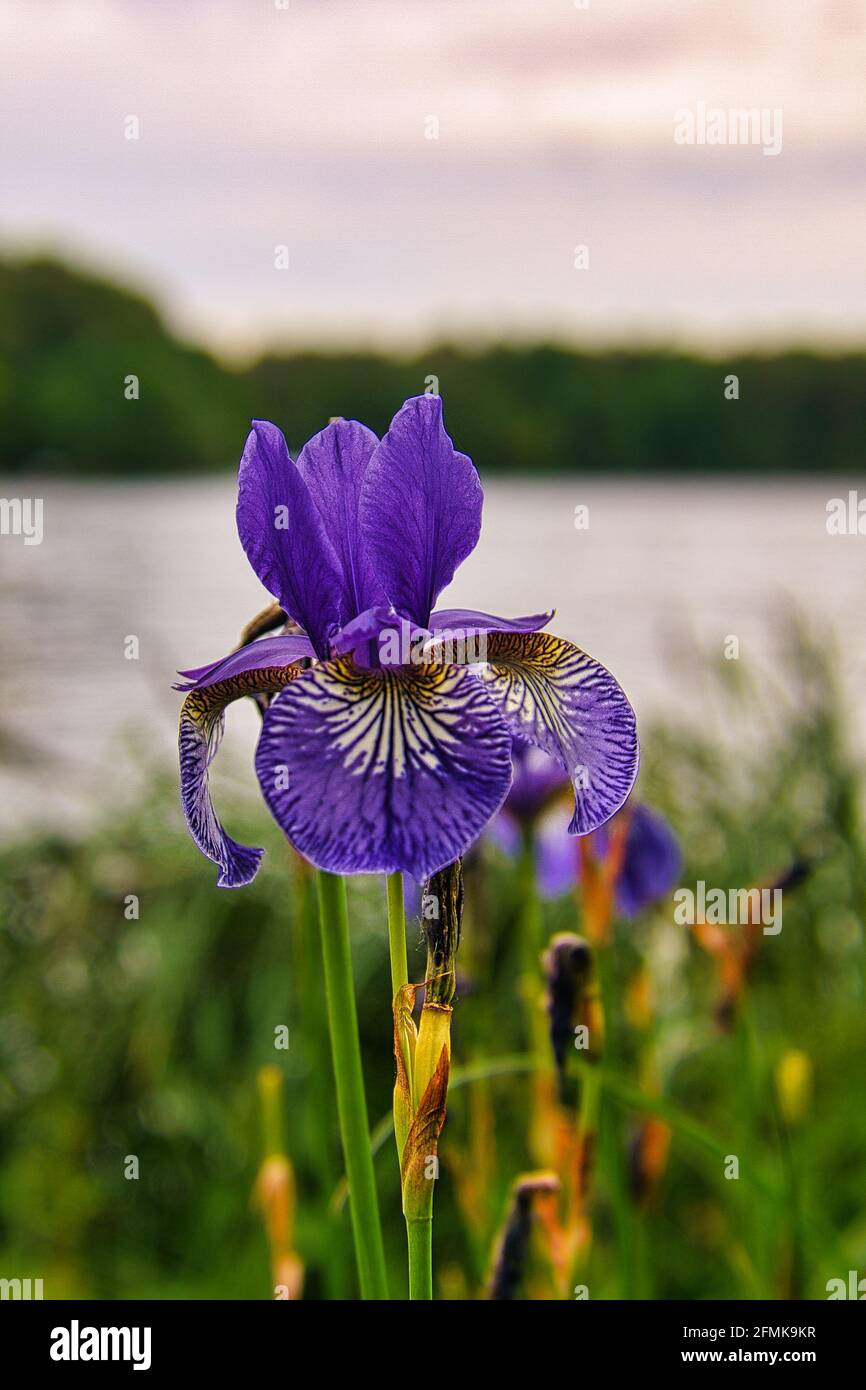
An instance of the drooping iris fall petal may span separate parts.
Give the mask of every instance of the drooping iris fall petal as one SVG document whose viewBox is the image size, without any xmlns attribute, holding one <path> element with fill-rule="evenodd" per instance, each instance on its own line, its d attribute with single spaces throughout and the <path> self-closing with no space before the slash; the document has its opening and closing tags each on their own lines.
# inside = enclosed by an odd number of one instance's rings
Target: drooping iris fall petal
<svg viewBox="0 0 866 1390">
<path fill-rule="evenodd" d="M 273 701 L 266 714 L 256 758 L 257 773 L 270 810 L 296 848 L 320 868 L 336 873 L 406 871 L 421 880 L 461 856 L 504 800 L 511 780 L 511 739 L 498 710 L 474 674 L 466 668 L 419 666 L 397 669 L 359 669 L 347 660 L 326 662 L 305 672 Z"/>
<path fill-rule="evenodd" d="M 598 828 L 624 804 L 637 776 L 639 755 L 634 712 L 622 690 L 608 670 L 572 644 L 552 635 L 537 632 L 528 634 L 490 633 L 487 642 L 487 666 L 481 668 L 481 677 L 514 734 L 557 759 L 569 774 L 575 793 L 575 810 L 568 830 L 573 834 L 586 834 Z"/>
<path fill-rule="evenodd" d="M 371 459 L 361 492 L 360 518 L 367 549 L 389 601 L 399 613 L 426 628 L 436 598 L 477 543 L 481 526 L 482 488 L 471 459 L 455 450 L 442 422 L 442 400 L 437 396 L 426 395 L 408 399 L 396 416 Z"/>
<path fill-rule="evenodd" d="M 241 845 L 227 834 L 217 817 L 212 804 L 208 782 L 209 767 L 218 749 L 224 726 L 224 713 L 228 704 L 246 695 L 262 692 L 276 692 L 297 676 L 299 668 L 295 665 L 278 667 L 258 667 L 237 673 L 226 679 L 194 689 L 188 693 L 181 709 L 179 736 L 181 799 L 184 812 L 192 838 L 206 857 L 219 866 L 218 887 L 240 887 L 250 882 L 257 872 L 263 853 L 263 849 Z"/>
<path fill-rule="evenodd" d="M 318 509 L 301 474 L 291 460 L 282 432 L 269 422 L 255 421 L 248 437 L 240 465 L 238 479 L 237 528 L 243 548 L 261 582 L 308 635 L 318 655 L 326 656 L 328 635 L 340 625 L 344 587 L 341 566 Z"/>
</svg>

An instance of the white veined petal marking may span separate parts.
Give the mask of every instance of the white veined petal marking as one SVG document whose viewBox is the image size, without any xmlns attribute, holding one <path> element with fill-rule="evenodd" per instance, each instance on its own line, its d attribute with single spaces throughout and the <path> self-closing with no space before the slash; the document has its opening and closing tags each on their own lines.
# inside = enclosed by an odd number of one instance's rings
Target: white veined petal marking
<svg viewBox="0 0 866 1390">
<path fill-rule="evenodd" d="M 334 873 L 408 872 L 420 880 L 463 854 L 502 803 L 511 780 L 511 739 L 505 720 L 475 674 L 465 668 L 420 665 L 383 669 L 357 668 L 350 659 L 331 659 L 304 672 L 292 688 L 276 696 L 265 717 L 255 765 L 267 804 L 291 843 L 317 866 Z M 275 786 L 272 769 L 285 764 L 289 774 L 284 784 Z"/>
<path fill-rule="evenodd" d="M 529 634 L 494 633 L 489 636 L 488 664 L 478 672 L 489 692 L 494 696 L 513 731 L 559 760 L 571 776 L 575 792 L 575 812 L 570 829 L 585 834 L 604 822 L 623 804 L 635 780 L 639 762 L 634 713 L 616 681 L 605 668 L 570 643 L 551 634 L 534 632 Z"/>
<path fill-rule="evenodd" d="M 462 678 L 461 669 L 424 665 L 405 670 L 386 669 L 362 670 L 347 662 L 333 661 L 319 668 L 320 688 L 296 694 L 299 702 L 318 716 L 318 731 L 340 752 L 345 769 L 354 776 L 387 775 L 398 779 L 406 776 L 414 765 L 434 771 L 441 765 L 440 752 L 456 748 L 460 742 L 459 728 L 474 691 Z"/>
<path fill-rule="evenodd" d="M 583 651 L 549 634 L 529 634 L 533 639 L 531 645 L 523 640 L 524 635 L 505 634 L 505 641 L 497 633 L 496 653 L 490 664 L 492 678 L 504 682 L 503 698 L 508 713 L 526 724 L 532 724 L 540 715 L 545 725 L 565 744 L 582 729 L 574 721 L 575 694 L 603 686 L 608 673 Z"/>
</svg>

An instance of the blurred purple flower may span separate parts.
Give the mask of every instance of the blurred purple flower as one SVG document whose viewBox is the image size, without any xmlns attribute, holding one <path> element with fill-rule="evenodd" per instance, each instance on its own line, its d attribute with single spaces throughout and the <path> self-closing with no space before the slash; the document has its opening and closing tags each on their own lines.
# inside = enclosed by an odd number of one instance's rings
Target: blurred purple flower
<svg viewBox="0 0 866 1390">
<path fill-rule="evenodd" d="M 186 671 L 180 727 L 181 796 L 190 831 L 202 852 L 220 867 L 219 886 L 238 887 L 253 879 L 264 851 L 238 844 L 223 830 L 211 803 L 207 775 L 221 737 L 225 707 L 245 694 L 271 694 L 254 762 L 266 803 L 291 843 L 316 866 L 337 873 L 404 871 L 423 879 L 463 854 L 501 805 L 511 784 L 511 734 L 548 752 L 570 776 L 576 796 L 570 832 L 585 835 L 602 824 L 626 801 L 637 771 L 638 751 L 633 710 L 612 675 L 572 644 L 540 631 L 551 614 L 508 620 L 470 609 L 432 611 L 435 600 L 480 538 L 481 484 L 469 458 L 455 450 L 443 426 L 441 399 L 426 394 L 406 401 L 381 441 L 358 421 L 336 420 L 307 443 L 293 463 L 281 432 L 269 422 L 254 422 L 240 465 L 237 522 L 241 542 L 258 576 L 301 632 L 263 638 L 208 666 Z"/>
<path fill-rule="evenodd" d="M 682 862 L 681 851 L 671 827 L 661 814 L 640 803 L 632 802 L 618 815 L 627 819 L 622 857 L 614 879 L 614 901 L 619 912 L 626 917 L 633 917 L 670 892 L 679 879 Z M 561 823 L 547 817 L 538 825 L 536 841 L 536 861 L 539 890 L 544 898 L 555 898 L 569 891 L 582 874 L 578 844 L 567 836 Z M 590 838 L 590 849 L 595 860 L 603 861 L 609 853 L 615 822 L 599 829 Z"/>
<path fill-rule="evenodd" d="M 562 796 L 568 784 L 563 775 L 563 770 L 560 764 L 537 748 L 516 739 L 513 745 L 513 781 L 503 807 L 503 814 L 509 816 L 519 825 L 532 824 L 553 801 Z"/>
<path fill-rule="evenodd" d="M 532 832 L 538 890 L 543 898 L 554 899 L 570 891 L 581 878 L 581 856 L 579 843 L 567 832 L 563 818 L 554 813 L 556 803 L 563 800 L 569 787 L 558 764 L 537 749 L 515 742 L 513 753 L 514 775 L 512 786 L 499 814 L 490 823 L 488 834 L 510 858 L 518 856 L 527 830 Z M 633 800 L 587 838 L 591 857 L 600 863 L 607 858 L 618 826 L 625 820 L 625 837 L 620 864 L 614 879 L 614 897 L 619 912 L 631 918 L 671 890 L 678 880 L 683 859 L 673 831 L 661 813 Z"/>
</svg>

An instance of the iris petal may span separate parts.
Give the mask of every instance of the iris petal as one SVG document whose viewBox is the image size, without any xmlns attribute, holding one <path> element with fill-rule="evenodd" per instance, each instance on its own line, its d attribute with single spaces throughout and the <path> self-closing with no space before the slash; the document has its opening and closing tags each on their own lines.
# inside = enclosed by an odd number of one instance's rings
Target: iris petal
<svg viewBox="0 0 866 1390">
<path fill-rule="evenodd" d="M 622 865 L 615 881 L 615 894 L 617 906 L 624 916 L 632 917 L 670 892 L 678 881 L 682 866 L 682 856 L 678 842 L 669 824 L 661 814 L 642 804 L 632 804 L 626 833 Z"/>
<path fill-rule="evenodd" d="M 370 643 L 378 645 L 379 634 L 393 626 L 395 622 L 399 622 L 384 604 L 365 610 L 353 619 L 332 636 L 330 646 L 332 655 L 341 656 L 354 653 L 357 661 L 358 654 L 367 650 Z M 364 664 L 375 664 L 366 661 Z"/>
<path fill-rule="evenodd" d="M 553 613 L 538 614 L 520 618 L 508 619 L 474 610 L 452 609 L 434 612 L 429 619 L 429 639 L 424 645 L 425 658 L 431 662 L 443 662 L 447 664 L 481 664 L 487 660 L 487 643 L 489 635 L 499 632 L 526 633 L 537 631 L 552 619 Z"/>
<path fill-rule="evenodd" d="M 297 467 L 317 507 L 341 567 L 343 580 L 343 599 L 341 607 L 341 623 L 346 623 L 369 608 L 382 604 L 385 598 L 384 591 L 374 571 L 360 526 L 359 511 L 361 489 L 368 465 L 380 441 L 372 431 L 357 421 L 341 419 L 333 422 L 307 442 L 297 458 Z"/>
<path fill-rule="evenodd" d="M 554 900 L 572 890 L 581 873 L 580 852 L 579 842 L 567 832 L 563 818 L 548 815 L 537 827 L 535 846 L 536 871 L 539 893 L 545 900 Z"/>
<path fill-rule="evenodd" d="M 327 638 L 340 622 L 344 587 L 342 570 L 319 511 L 302 476 L 291 461 L 284 437 L 277 427 L 266 421 L 254 421 L 243 453 L 238 476 L 237 524 L 239 536 L 247 557 L 262 583 L 307 633 L 320 657 L 327 653 Z"/>
<path fill-rule="evenodd" d="M 431 631 L 435 633 L 444 630 L 533 632 L 545 627 L 554 616 L 553 611 L 545 613 L 510 619 L 471 609 L 442 609 L 432 613 L 428 625 Z"/>
<path fill-rule="evenodd" d="M 174 688 L 183 691 L 202 688 L 247 671 L 290 664 L 303 657 L 313 657 L 315 653 L 308 638 L 291 633 L 262 639 L 247 645 L 217 661 L 201 667 L 178 672 L 187 680 L 187 684 L 177 683 Z"/>
<path fill-rule="evenodd" d="M 391 604 L 400 613 L 424 628 L 438 593 L 450 582 L 459 564 L 472 552 L 479 538 L 483 495 L 477 472 L 468 457 L 456 451 L 443 426 L 441 398 L 425 394 L 405 401 L 369 463 L 360 501 L 361 526 L 374 567 Z"/>
<path fill-rule="evenodd" d="M 464 668 L 420 666 L 397 669 L 358 669 L 350 661 L 334 660 L 306 671 L 268 707 L 255 762 L 265 799 L 279 824 L 297 849 L 320 868 L 336 873 L 406 871 L 421 880 L 451 862 L 468 848 L 503 801 L 511 780 L 511 739 L 500 714 L 474 673 Z"/>
<path fill-rule="evenodd" d="M 514 769 L 513 783 L 506 802 L 506 809 L 520 821 L 532 823 L 557 799 L 562 799 L 568 786 L 560 761 L 552 758 L 535 746 L 515 740 L 513 749 Z"/>
<path fill-rule="evenodd" d="M 213 808 L 209 788 L 209 769 L 221 741 L 224 725 L 224 712 L 227 705 L 243 696 L 263 692 L 276 692 L 297 676 L 299 669 L 296 665 L 243 671 L 228 679 L 189 692 L 181 709 L 179 736 L 181 795 L 183 809 L 191 835 L 204 855 L 219 866 L 218 886 L 239 887 L 251 882 L 257 872 L 263 853 L 263 849 L 241 845 L 229 836 L 220 823 Z"/>
<path fill-rule="evenodd" d="M 575 810 L 568 830 L 573 834 L 588 834 L 609 819 L 624 804 L 637 775 L 639 756 L 634 713 L 622 689 L 606 669 L 572 644 L 551 634 L 533 634 L 490 633 L 487 642 L 487 666 L 480 669 L 481 679 L 498 703 L 512 732 L 556 758 L 570 775 L 575 793 Z"/>
<path fill-rule="evenodd" d="M 622 814 L 628 818 L 622 850 L 622 860 L 614 881 L 614 894 L 618 910 L 625 917 L 634 917 L 672 890 L 678 879 L 682 866 L 682 855 L 673 830 L 662 815 L 643 804 L 631 801 Z M 536 867 L 540 892 L 544 898 L 553 899 L 568 892 L 581 877 L 581 863 L 575 840 L 566 834 L 561 821 L 548 814 L 538 826 L 536 836 Z M 591 851 L 594 858 L 602 862 L 608 852 L 610 841 L 606 825 L 591 838 Z"/>
</svg>

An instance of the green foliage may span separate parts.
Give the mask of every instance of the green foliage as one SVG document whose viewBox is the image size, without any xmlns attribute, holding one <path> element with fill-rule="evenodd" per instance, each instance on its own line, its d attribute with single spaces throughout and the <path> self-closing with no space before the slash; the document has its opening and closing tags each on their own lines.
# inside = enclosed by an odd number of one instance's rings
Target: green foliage
<svg viewBox="0 0 866 1390">
<path fill-rule="evenodd" d="M 18 263 L 0 262 L 0 415 L 4 470 L 134 475 L 224 468 L 237 461 L 226 453 L 226 440 L 243 439 L 250 414 L 244 383 L 204 352 L 176 341 L 146 300 L 99 279 L 86 276 L 47 260 Z M 131 373 L 140 379 L 140 399 L 126 399 L 124 382 Z"/>
<path fill-rule="evenodd" d="M 248 1199 L 262 1153 L 255 1078 L 260 1065 L 274 1062 L 285 1075 L 285 1143 L 298 1179 L 297 1248 L 306 1266 L 306 1297 L 338 1298 L 356 1292 L 346 1206 L 338 1201 L 341 1167 L 311 879 L 257 805 L 232 810 L 232 829 L 267 845 L 269 855 L 255 884 L 241 892 L 221 892 L 179 823 L 174 783 L 156 783 L 134 814 L 114 815 L 90 838 L 39 838 L 3 851 L 0 861 L 0 974 L 0 1267 L 7 1276 L 44 1278 L 46 1297 L 270 1297 L 265 1235 Z M 862 927 L 866 873 L 858 770 L 846 747 L 846 720 L 827 661 L 800 631 L 783 630 L 779 691 L 752 686 L 734 663 L 722 663 L 711 686 L 726 737 L 669 726 L 646 730 L 640 796 L 669 814 L 687 856 L 681 882 L 730 887 L 771 880 L 799 857 L 812 862 L 812 875 L 784 898 L 784 930 L 761 940 L 744 1004 L 726 1029 L 717 1021 L 718 985 L 713 962 L 672 918 L 670 901 L 638 922 L 619 923 L 604 971 L 610 1006 L 602 1126 L 593 1208 L 595 1235 L 587 1277 L 593 1297 L 824 1297 L 827 1279 L 866 1269 L 866 1227 L 862 1214 L 866 1113 L 857 1102 L 866 1063 L 866 959 Z M 454 1074 L 442 1144 L 433 1246 L 438 1296 L 478 1296 L 514 1177 L 534 1164 L 528 1125 L 533 1082 L 516 994 L 519 958 L 515 867 L 485 843 L 466 865 L 466 909 L 453 1028 Z M 376 1163 L 392 1294 L 405 1292 L 405 1242 L 393 1143 L 387 1139 L 393 1069 L 384 882 L 361 880 L 350 884 L 350 918 L 370 1123 L 384 1119 Z M 638 1124 L 647 1113 L 660 1113 L 674 1135 L 667 1168 L 650 1205 L 637 1207 L 628 1190 L 628 1152 Z M 815 1073 L 812 1106 L 787 1136 L 780 1125 L 773 1073 L 790 1048 L 807 1054 Z M 582 928 L 573 900 L 544 907 L 544 934 Z M 639 1025 L 627 1001 L 641 969 L 654 981 L 651 1018 Z M 409 927 L 409 978 L 423 978 L 425 957 L 418 922 Z M 726 1154 L 740 1156 L 740 1179 L 724 1179 Z M 139 1179 L 123 1176 L 127 1155 L 140 1159 Z M 278 1026 L 289 1028 L 289 1050 L 273 1047 Z M 139 897 L 139 917 L 124 915 L 129 894 Z"/>
<path fill-rule="evenodd" d="M 663 351 L 586 353 L 551 345 L 471 349 L 440 344 L 412 357 L 394 358 L 367 352 L 300 352 L 268 355 L 248 370 L 234 369 L 177 340 L 144 297 L 48 260 L 15 262 L 0 260 L 0 423 L 4 469 L 131 475 L 233 468 L 251 417 L 271 418 L 281 426 L 294 449 L 336 415 L 360 418 L 382 432 L 402 399 L 424 391 L 434 376 L 446 401 L 449 430 L 485 473 L 806 473 L 859 471 L 866 423 L 866 355 L 828 357 L 799 351 L 774 357 L 742 356 L 716 361 Z M 131 372 L 141 381 L 138 401 L 124 398 L 124 380 Z M 739 377 L 739 400 L 725 400 L 725 378 Z"/>
</svg>

